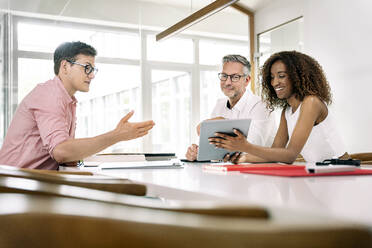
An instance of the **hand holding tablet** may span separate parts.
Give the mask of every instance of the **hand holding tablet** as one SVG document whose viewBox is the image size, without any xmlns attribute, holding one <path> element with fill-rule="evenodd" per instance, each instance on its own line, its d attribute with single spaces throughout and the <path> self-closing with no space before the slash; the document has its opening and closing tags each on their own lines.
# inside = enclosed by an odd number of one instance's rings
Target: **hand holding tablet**
<svg viewBox="0 0 372 248">
<path fill-rule="evenodd" d="M 215 120 L 205 121 L 201 123 L 200 139 L 199 144 L 199 150 L 197 159 L 198 161 L 215 160 L 223 160 L 224 156 L 228 153 L 234 154 L 236 152 L 232 150 L 229 151 L 225 149 L 216 147 L 214 144 L 210 144 L 209 138 L 216 137 L 216 133 L 220 134 L 218 139 L 212 139 L 217 142 L 225 137 L 230 136 L 237 136 L 237 131 L 235 134 L 233 129 L 239 130 L 242 134 L 240 138 L 245 139 L 246 135 L 247 136 L 251 121 L 251 119 L 241 119 L 229 120 L 223 119 L 225 120 Z"/>
<path fill-rule="evenodd" d="M 211 144 L 218 148 L 221 148 L 227 150 L 231 152 L 240 150 L 247 144 L 247 140 L 246 136 L 237 129 L 233 129 L 233 133 L 220 133 L 222 132 L 215 133 L 215 136 L 208 139 L 210 143 Z"/>
</svg>

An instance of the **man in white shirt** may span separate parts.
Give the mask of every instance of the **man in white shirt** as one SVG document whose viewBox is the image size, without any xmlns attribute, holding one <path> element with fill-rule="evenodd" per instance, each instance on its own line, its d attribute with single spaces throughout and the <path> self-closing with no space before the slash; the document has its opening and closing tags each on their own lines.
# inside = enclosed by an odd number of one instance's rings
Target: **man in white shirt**
<svg viewBox="0 0 372 248">
<path fill-rule="evenodd" d="M 218 74 L 220 81 L 220 87 L 224 94 L 229 99 L 219 99 L 216 104 L 211 116 L 211 119 L 252 119 L 251 125 L 247 139 L 254 144 L 271 147 L 273 140 L 275 136 L 277 127 L 276 128 L 274 115 L 269 112 L 265 105 L 258 96 L 252 94 L 251 91 L 246 89 L 250 81 L 250 63 L 246 58 L 240 55 L 228 55 L 223 57 L 222 62 L 223 67 L 222 72 Z M 198 147 L 196 144 L 192 144 L 188 149 L 185 156 L 190 161 L 196 160 L 198 151 Z M 200 131 L 200 123 L 197 128 L 198 135 Z"/>
</svg>

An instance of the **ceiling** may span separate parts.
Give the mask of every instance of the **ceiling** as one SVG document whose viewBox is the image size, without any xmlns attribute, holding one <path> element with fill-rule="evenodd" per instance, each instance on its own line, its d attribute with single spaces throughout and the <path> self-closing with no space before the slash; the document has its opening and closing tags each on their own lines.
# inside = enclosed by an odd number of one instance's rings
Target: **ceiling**
<svg viewBox="0 0 372 248">
<path fill-rule="evenodd" d="M 108 0 L 104 1 L 98 0 L 91 0 L 90 4 L 88 0 L 16 0 L 0 0 L 0 9 L 8 9 L 20 11 L 57 15 L 66 10 L 89 3 L 88 7 L 81 9 L 82 12 L 85 12 L 93 6 L 100 6 L 99 9 L 105 8 L 110 10 L 110 6 L 121 6 L 125 5 L 132 6 L 143 2 L 154 3 L 159 6 L 164 5 L 189 9 L 192 12 L 196 11 L 206 6 L 215 0 Z M 254 12 L 263 8 L 275 0 L 241 0 L 237 2 Z M 226 8 L 225 11 L 232 11 L 232 8 Z M 93 9 L 92 12 L 100 12 L 96 9 Z"/>
<path fill-rule="evenodd" d="M 177 6 L 188 7 L 193 10 L 196 10 L 201 8 L 209 4 L 215 0 L 141 0 L 144 2 L 150 2 L 159 4 L 163 4 Z M 254 11 L 256 11 L 262 8 L 270 2 L 272 2 L 272 0 L 241 0 L 237 3 L 239 3 L 250 9 Z"/>
</svg>

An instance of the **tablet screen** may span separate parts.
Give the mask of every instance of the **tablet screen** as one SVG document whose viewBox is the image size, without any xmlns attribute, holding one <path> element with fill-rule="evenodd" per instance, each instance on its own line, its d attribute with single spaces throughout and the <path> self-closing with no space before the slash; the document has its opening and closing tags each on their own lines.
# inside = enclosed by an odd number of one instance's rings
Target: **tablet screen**
<svg viewBox="0 0 372 248">
<path fill-rule="evenodd" d="M 214 137 L 215 132 L 225 133 L 231 135 L 236 135 L 233 133 L 233 129 L 239 129 L 247 138 L 247 136 L 251 121 L 251 119 L 238 119 L 230 120 L 225 119 L 221 120 L 211 120 L 205 121 L 201 123 L 200 132 L 199 148 L 197 160 L 199 161 L 214 160 L 222 160 L 226 153 L 230 152 L 221 148 L 217 148 L 213 145 L 209 144 L 208 137 Z M 233 151 L 229 153 L 234 153 Z"/>
</svg>

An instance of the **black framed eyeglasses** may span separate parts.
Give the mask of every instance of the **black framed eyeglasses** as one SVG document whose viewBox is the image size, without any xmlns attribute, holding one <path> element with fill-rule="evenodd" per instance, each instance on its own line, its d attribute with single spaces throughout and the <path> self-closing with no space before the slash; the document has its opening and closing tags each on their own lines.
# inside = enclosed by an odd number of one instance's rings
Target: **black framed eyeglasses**
<svg viewBox="0 0 372 248">
<path fill-rule="evenodd" d="M 238 82 L 241 78 L 245 76 L 244 74 L 242 75 L 237 74 L 233 74 L 229 75 L 225 73 L 218 73 L 218 76 L 221 81 L 227 81 L 227 80 L 230 76 L 230 80 L 233 82 Z"/>
<path fill-rule="evenodd" d="M 97 74 L 98 70 L 98 68 L 91 66 L 93 65 L 87 64 L 82 64 L 74 61 L 68 60 L 67 60 L 69 63 L 78 65 L 84 67 L 84 70 L 87 75 L 89 75 L 93 72 L 95 76 Z"/>
</svg>

